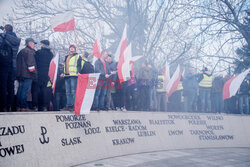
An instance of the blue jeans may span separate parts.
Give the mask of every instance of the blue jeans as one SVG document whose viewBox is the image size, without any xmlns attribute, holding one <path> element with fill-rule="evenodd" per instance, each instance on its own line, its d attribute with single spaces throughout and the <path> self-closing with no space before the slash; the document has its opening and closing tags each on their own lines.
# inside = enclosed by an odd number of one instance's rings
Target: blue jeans
<svg viewBox="0 0 250 167">
<path fill-rule="evenodd" d="M 199 95 L 201 102 L 201 112 L 211 112 L 211 90 L 209 89 L 200 89 L 199 91 Z"/>
<path fill-rule="evenodd" d="M 104 106 L 105 96 L 107 91 L 106 82 L 107 81 L 99 80 L 98 83 L 95 94 L 94 99 L 93 107 L 96 108 L 104 109 L 105 108 Z"/>
<path fill-rule="evenodd" d="M 28 94 L 31 89 L 32 81 L 32 79 L 23 78 L 19 80 L 19 85 L 17 93 L 17 102 L 19 107 L 22 108 L 26 108 L 28 107 L 27 102 L 27 98 Z"/>
<path fill-rule="evenodd" d="M 150 93 L 150 109 L 153 110 L 157 110 L 157 102 L 156 89 L 154 85 L 152 88 L 151 86 Z"/>
<path fill-rule="evenodd" d="M 73 107 L 74 105 L 76 92 L 77 82 L 77 77 L 65 77 L 65 82 L 66 94 L 67 104 L 66 102 L 66 107 Z"/>
<path fill-rule="evenodd" d="M 214 98 L 215 112 L 218 113 L 222 113 L 224 110 L 224 102 L 222 98 L 222 92 L 218 92 L 220 93 L 214 93 Z"/>
<path fill-rule="evenodd" d="M 249 114 L 249 104 L 248 95 L 240 95 L 239 98 L 239 111 L 242 115 L 244 113 L 243 110 L 243 102 L 245 105 L 245 112 L 246 110 L 245 114 Z"/>
</svg>

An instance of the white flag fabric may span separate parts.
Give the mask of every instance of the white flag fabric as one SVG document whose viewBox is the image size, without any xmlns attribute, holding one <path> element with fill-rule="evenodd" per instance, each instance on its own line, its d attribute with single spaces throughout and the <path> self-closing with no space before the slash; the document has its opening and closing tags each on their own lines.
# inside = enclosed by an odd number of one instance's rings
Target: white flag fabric
<svg viewBox="0 0 250 167">
<path fill-rule="evenodd" d="M 117 49 L 114 56 L 114 60 L 117 62 L 119 61 L 120 57 L 123 53 L 123 52 L 127 46 L 127 27 L 126 23 L 123 31 L 123 33 L 122 37 L 121 41 L 120 41 Z"/>
<path fill-rule="evenodd" d="M 223 100 L 227 99 L 235 95 L 240 87 L 240 86 L 245 78 L 248 74 L 250 72 L 250 68 L 245 71 L 228 80 L 224 85 L 223 90 Z"/>
<path fill-rule="evenodd" d="M 131 58 L 132 63 L 136 62 L 138 60 L 144 56 L 135 56 Z"/>
<path fill-rule="evenodd" d="M 91 107 L 93 103 L 95 93 L 99 77 L 100 74 L 98 73 L 93 73 L 89 74 L 79 74 L 78 77 L 76 93 L 75 100 L 75 113 L 76 115 L 85 114 L 89 114 L 90 112 Z"/>
<path fill-rule="evenodd" d="M 118 76 L 121 83 L 125 82 L 126 81 L 130 80 L 131 77 L 130 76 L 131 67 L 130 66 L 130 62 L 132 57 L 132 53 L 131 42 L 126 49 L 125 48 L 123 55 L 125 56 L 121 57 L 120 58 L 120 59 L 118 63 Z"/>
<path fill-rule="evenodd" d="M 75 29 L 75 23 L 74 16 L 72 12 L 66 12 L 61 14 L 55 15 L 55 16 L 51 18 L 50 22 L 52 27 L 54 31 L 63 32 L 67 32 Z"/>
<path fill-rule="evenodd" d="M 171 78 L 169 82 L 166 87 L 166 92 L 168 97 L 172 95 L 172 93 L 174 93 L 176 91 L 181 78 L 181 74 L 179 64 L 175 72 Z"/>
<path fill-rule="evenodd" d="M 170 74 L 169 65 L 167 61 L 166 61 L 164 69 L 164 77 L 165 83 L 164 83 L 166 86 L 166 88 L 169 83 L 170 79 Z"/>
</svg>

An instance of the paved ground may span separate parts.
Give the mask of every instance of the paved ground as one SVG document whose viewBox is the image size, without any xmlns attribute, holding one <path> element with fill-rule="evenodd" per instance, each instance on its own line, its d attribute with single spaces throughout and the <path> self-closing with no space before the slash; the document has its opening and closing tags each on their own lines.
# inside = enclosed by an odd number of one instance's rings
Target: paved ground
<svg viewBox="0 0 250 167">
<path fill-rule="evenodd" d="M 212 149 L 196 149 L 184 150 L 166 151 L 147 153 L 132 155 L 106 159 L 90 163 L 79 165 L 76 167 L 250 167 L 250 148 L 216 148 Z"/>
</svg>

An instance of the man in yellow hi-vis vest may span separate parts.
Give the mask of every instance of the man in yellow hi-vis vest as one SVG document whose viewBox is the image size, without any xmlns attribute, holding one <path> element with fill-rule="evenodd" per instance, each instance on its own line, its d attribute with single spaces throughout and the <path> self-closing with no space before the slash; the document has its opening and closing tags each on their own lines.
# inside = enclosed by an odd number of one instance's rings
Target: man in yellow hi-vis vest
<svg viewBox="0 0 250 167">
<path fill-rule="evenodd" d="M 78 75 L 77 66 L 77 62 L 80 56 L 76 52 L 76 48 L 74 45 L 70 45 L 68 54 L 65 58 L 64 67 L 64 74 L 61 75 L 65 78 L 66 97 L 67 101 L 66 106 L 63 110 L 67 110 L 72 111 L 74 110 L 74 104 L 76 91 L 77 81 L 77 73 Z"/>
<path fill-rule="evenodd" d="M 201 104 L 200 109 L 201 112 L 211 112 L 211 91 L 212 83 L 213 79 L 212 74 L 209 73 L 207 68 L 204 68 L 201 74 L 200 73 L 199 82 L 199 96 Z"/>
<path fill-rule="evenodd" d="M 159 75 L 158 75 L 157 90 L 156 88 L 157 94 L 157 111 L 166 111 L 167 109 L 167 103 L 166 90 L 166 86 L 165 79 L 163 73 Z"/>
</svg>

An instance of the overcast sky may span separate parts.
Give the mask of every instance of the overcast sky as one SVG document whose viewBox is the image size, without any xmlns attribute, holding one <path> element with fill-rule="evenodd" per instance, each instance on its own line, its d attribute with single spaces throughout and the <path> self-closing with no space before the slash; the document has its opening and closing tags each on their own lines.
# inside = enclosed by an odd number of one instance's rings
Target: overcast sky
<svg viewBox="0 0 250 167">
<path fill-rule="evenodd" d="M 0 15 L 0 25 L 3 25 L 3 18 L 11 11 L 11 7 L 12 7 L 14 3 L 13 0 L 0 0 L 0 12 L 1 10 Z"/>
</svg>

